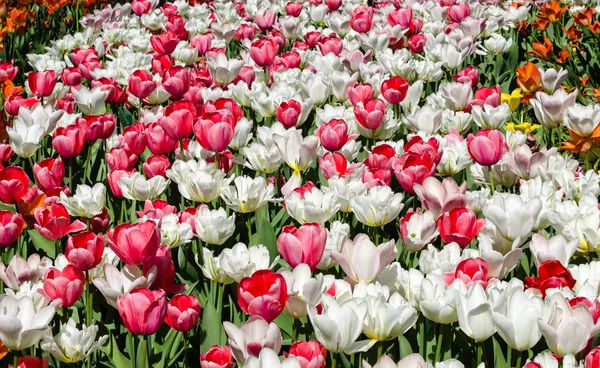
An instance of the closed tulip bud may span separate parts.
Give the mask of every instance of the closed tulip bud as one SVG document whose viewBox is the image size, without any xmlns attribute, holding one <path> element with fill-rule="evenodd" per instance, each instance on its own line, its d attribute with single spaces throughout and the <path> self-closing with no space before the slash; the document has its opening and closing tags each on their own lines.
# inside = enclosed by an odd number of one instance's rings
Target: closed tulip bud
<svg viewBox="0 0 600 368">
<path fill-rule="evenodd" d="M 135 71 L 129 76 L 128 87 L 129 93 L 138 98 L 143 100 L 149 96 L 157 87 L 157 83 L 153 80 L 151 75 L 147 71 L 139 69 Z"/>
<path fill-rule="evenodd" d="M 79 269 L 73 265 L 69 264 L 61 271 L 55 268 L 51 268 L 47 270 L 44 279 L 44 290 L 45 292 L 51 300 L 55 300 L 60 299 L 63 307 L 68 308 L 72 306 L 82 295 L 86 281 L 84 273 Z"/>
<path fill-rule="evenodd" d="M 56 85 L 58 78 L 58 76 L 54 70 L 44 70 L 46 71 L 32 72 L 28 73 L 27 78 L 29 87 L 32 93 L 40 97 L 46 97 L 51 95 Z"/>
<path fill-rule="evenodd" d="M 156 253 L 160 244 L 160 232 L 153 220 L 140 223 L 132 224 L 122 224 L 113 229 L 110 229 L 107 234 L 108 242 L 110 247 L 124 263 L 131 265 L 138 265 L 149 261 L 156 256 Z"/>
<path fill-rule="evenodd" d="M 176 100 L 182 98 L 189 89 L 190 85 L 190 69 L 186 68 L 182 66 L 175 66 L 165 71 L 163 75 L 162 82 L 163 88 L 171 95 L 171 99 Z"/>
<path fill-rule="evenodd" d="M 320 138 L 321 145 L 328 151 L 332 152 L 340 150 L 345 144 L 354 139 L 357 135 L 353 134 L 349 136 L 348 131 L 348 125 L 343 119 L 332 119 L 327 123 L 322 125 L 317 129 L 315 131 L 315 135 Z"/>
<path fill-rule="evenodd" d="M 339 252 L 333 251 L 331 253 L 332 258 L 340 265 L 346 274 L 353 282 L 358 283 L 362 282 L 367 283 L 373 282 L 382 271 L 395 259 L 397 252 L 394 240 L 380 244 L 376 246 L 369 238 L 366 234 L 359 234 L 352 240 L 347 238 L 343 240 L 341 248 Z M 363 264 L 369 264 L 374 266 L 369 268 L 364 268 Z"/>
<path fill-rule="evenodd" d="M 232 140 L 234 135 L 234 131 L 236 123 L 232 114 L 231 114 L 226 111 L 217 111 L 213 112 L 208 112 L 204 114 L 198 119 L 193 128 L 194 133 L 198 141 L 203 148 L 212 152 L 220 152 L 224 151 Z"/>
<path fill-rule="evenodd" d="M 106 208 L 104 208 L 100 214 L 96 215 L 89 219 L 89 228 L 93 233 L 97 234 L 106 232 L 108 228 L 111 218 Z"/>
<path fill-rule="evenodd" d="M 481 285 L 476 283 L 464 294 L 457 290 L 454 290 L 454 294 L 459 325 L 460 329 L 468 336 L 476 341 L 481 342 L 486 340 L 497 331 L 492 321 L 492 307 L 491 302 L 488 298 L 485 291 Z"/>
<path fill-rule="evenodd" d="M 360 103 L 354 106 L 354 114 L 356 119 L 359 124 L 366 128 L 371 130 L 375 130 L 379 128 L 383 122 L 385 115 L 386 109 L 385 102 L 380 99 L 368 99 L 364 104 Z"/>
<path fill-rule="evenodd" d="M 65 255 L 70 262 L 82 271 L 87 271 L 97 266 L 101 262 L 105 247 L 104 246 L 104 238 L 102 234 L 95 234 L 89 231 L 85 231 L 71 236 L 67 241 Z"/>
<path fill-rule="evenodd" d="M 30 190 L 29 186 L 30 182 L 30 179 L 22 168 L 18 166 L 9 166 L 0 170 L 0 201 L 6 204 L 18 204 Z"/>
<path fill-rule="evenodd" d="M 177 38 L 175 33 L 172 30 L 167 32 L 162 33 L 156 36 L 150 36 L 150 42 L 153 48 L 158 54 L 163 55 L 168 55 L 173 53 L 179 42 L 179 38 Z"/>
<path fill-rule="evenodd" d="M 87 134 L 86 139 L 88 141 L 94 142 L 99 139 L 106 139 L 110 138 L 113 134 L 115 130 L 116 124 L 116 120 L 115 116 L 110 113 L 108 113 L 101 115 L 89 115 L 83 116 L 88 126 Z"/>
<path fill-rule="evenodd" d="M 408 91 L 409 85 L 407 81 L 400 77 L 395 76 L 383 82 L 381 86 L 381 93 L 388 103 L 393 105 L 398 104 L 404 100 L 406 96 Z"/>
<path fill-rule="evenodd" d="M 317 341 L 315 340 L 311 340 L 307 342 L 303 341 L 296 341 L 290 346 L 289 353 L 283 352 L 284 358 L 291 357 L 295 357 L 300 364 L 300 368 L 324 368 L 326 364 L 327 352 L 326 348 Z"/>
<path fill-rule="evenodd" d="M 140 156 L 145 150 L 147 146 L 147 141 L 146 126 L 141 123 L 137 123 L 131 125 L 124 128 L 123 132 L 119 137 L 119 142 L 120 146 L 130 154 L 134 154 Z"/>
<path fill-rule="evenodd" d="M 224 346 L 213 345 L 206 353 L 200 353 L 200 364 L 201 368 L 235 368 L 235 362 L 233 362 L 233 358 L 230 347 L 226 345 Z"/>
<path fill-rule="evenodd" d="M 327 240 L 327 231 L 319 225 L 314 223 L 308 223 L 296 228 L 290 225 L 282 227 L 282 232 L 279 236 L 277 242 L 277 249 L 284 259 L 293 267 L 303 263 L 307 264 L 313 272 L 323 256 Z"/>
<path fill-rule="evenodd" d="M 297 17 L 301 14 L 302 10 L 302 2 L 288 1 L 285 6 L 286 12 L 289 16 L 293 17 Z"/>
<path fill-rule="evenodd" d="M 393 163 L 394 174 L 401 185 L 403 190 L 409 193 L 414 193 L 414 185 L 423 183 L 426 178 L 435 175 L 436 168 L 442 157 L 442 151 L 438 149 L 438 143 L 436 139 L 432 138 L 425 143 L 420 136 L 415 136 L 404 147 L 404 153 L 398 160 Z"/>
<path fill-rule="evenodd" d="M 450 20 L 454 22 L 459 23 L 464 19 L 470 15 L 470 7 L 468 3 L 459 3 L 448 7 L 447 11 L 447 15 Z"/>
<path fill-rule="evenodd" d="M 298 119 L 301 113 L 302 109 L 302 105 L 297 101 L 292 99 L 287 102 L 282 102 L 277 108 L 277 119 L 287 128 L 295 127 L 298 123 Z"/>
<path fill-rule="evenodd" d="M 197 323 L 201 309 L 201 305 L 195 296 L 191 295 L 177 294 L 169 302 L 167 306 L 167 311 L 165 321 L 170 327 L 178 331 L 186 333 L 193 329 Z"/>
<path fill-rule="evenodd" d="M 147 144 L 148 148 L 152 154 L 157 155 L 164 155 L 172 152 L 175 148 L 177 141 L 173 140 L 167 135 L 162 127 L 159 122 L 154 122 L 147 126 L 146 131 Z"/>
<path fill-rule="evenodd" d="M 483 166 L 490 166 L 495 164 L 501 159 L 504 152 L 508 151 L 508 148 L 504 138 L 501 132 L 497 130 L 484 129 L 477 132 L 476 135 L 470 134 L 467 139 L 468 152 L 475 162 Z"/>
<path fill-rule="evenodd" d="M 152 335 L 159 329 L 164 321 L 167 311 L 166 293 L 162 290 L 152 290 L 140 288 L 141 289 L 134 289 L 122 295 L 117 301 L 117 307 L 122 320 L 126 328 L 132 333 L 136 335 Z"/>
<path fill-rule="evenodd" d="M 584 368 L 595 368 L 600 367 L 600 347 L 596 347 L 589 352 L 585 358 L 585 364 Z"/>
<path fill-rule="evenodd" d="M 350 20 L 350 25 L 352 29 L 359 33 L 367 33 L 371 29 L 373 20 L 373 8 L 361 6 L 357 8 L 352 12 L 352 17 Z"/>
<path fill-rule="evenodd" d="M 196 110 L 192 102 L 186 100 L 182 100 L 173 103 L 167 106 L 164 111 L 164 117 L 158 121 L 166 134 L 173 140 L 178 141 L 188 137 L 192 134 L 193 120 L 195 118 Z"/>
<path fill-rule="evenodd" d="M 485 219 L 477 219 L 475 213 L 468 209 L 463 207 L 457 207 L 443 214 L 437 221 L 440 234 L 445 243 L 456 242 L 461 248 L 465 248 L 475 237 L 480 230 L 485 226 Z"/>
<path fill-rule="evenodd" d="M 418 54 L 422 53 L 425 47 L 427 40 L 426 36 L 425 35 L 421 33 L 422 34 L 416 34 L 412 36 L 408 39 L 407 45 L 410 51 L 414 53 Z"/>
<path fill-rule="evenodd" d="M 70 86 L 77 86 L 82 83 L 81 82 L 83 78 L 81 73 L 77 67 L 70 67 L 63 69 L 61 73 L 61 79 L 65 85 Z"/>
<path fill-rule="evenodd" d="M 143 169 L 146 176 L 149 179 L 155 176 L 161 176 L 166 178 L 166 172 L 170 167 L 170 160 L 165 156 L 159 155 L 157 156 L 152 156 L 148 157 L 146 161 L 143 165 Z"/>
<path fill-rule="evenodd" d="M 111 171 L 122 170 L 128 171 L 133 169 L 137 163 L 138 157 L 135 153 L 131 153 L 121 148 L 114 148 L 105 154 L 105 159 L 108 166 Z"/>
<path fill-rule="evenodd" d="M 269 323 L 275 319 L 283 310 L 288 298 L 287 288 L 285 280 L 281 275 L 268 270 L 259 270 L 252 274 L 252 276 L 243 278 L 238 285 L 238 302 L 242 310 L 252 316 L 259 316 Z"/>
<path fill-rule="evenodd" d="M 343 43 L 341 39 L 337 38 L 334 33 L 334 35 L 327 37 L 321 37 L 318 42 L 317 45 L 323 56 L 327 55 L 328 53 L 332 53 L 337 56 L 339 56 L 343 49 Z"/>
<path fill-rule="evenodd" d="M 255 63 L 260 67 L 266 67 L 272 65 L 278 52 L 278 48 L 276 44 L 272 39 L 268 38 L 260 38 L 252 43 L 250 50 L 250 56 Z"/>
<path fill-rule="evenodd" d="M 36 222 L 34 225 L 35 229 L 46 239 L 53 240 L 59 239 L 70 233 L 82 231 L 88 227 L 82 222 L 76 219 L 72 224 L 70 220 L 70 215 L 67 209 L 63 204 L 58 203 L 54 203 L 47 207 L 39 207 L 35 209 L 34 214 Z"/>
<path fill-rule="evenodd" d="M 52 146 L 58 154 L 65 158 L 72 158 L 78 156 L 83 150 L 86 141 L 87 123 L 78 123 L 76 124 L 67 126 L 66 128 L 60 127 L 55 130 L 52 140 Z"/>
<path fill-rule="evenodd" d="M 25 223 L 24 219 L 20 214 L 16 214 L 9 211 L 0 210 L 0 247 L 4 248 L 9 246 L 15 242 L 19 237 L 22 233 Z"/>
</svg>

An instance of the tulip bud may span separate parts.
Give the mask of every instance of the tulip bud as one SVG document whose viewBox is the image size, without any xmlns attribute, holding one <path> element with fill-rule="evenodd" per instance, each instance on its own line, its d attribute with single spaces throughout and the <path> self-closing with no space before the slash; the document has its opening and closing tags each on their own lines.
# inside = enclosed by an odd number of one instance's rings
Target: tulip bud
<svg viewBox="0 0 600 368">
<path fill-rule="evenodd" d="M 84 273 L 79 269 L 73 265 L 69 264 L 61 271 L 55 268 L 51 268 L 47 270 L 44 279 L 44 290 L 51 300 L 61 299 L 62 306 L 66 308 L 71 307 L 83 294 L 85 282 L 86 282 Z"/>
<path fill-rule="evenodd" d="M 283 310 L 288 298 L 287 288 L 285 280 L 281 275 L 268 270 L 259 270 L 251 275 L 253 276 L 242 278 L 238 286 L 238 302 L 242 310 L 252 316 L 259 316 L 269 323 L 275 319 Z"/>
<path fill-rule="evenodd" d="M 139 335 L 152 335 L 158 330 L 164 321 L 167 311 L 166 293 L 162 290 L 152 290 L 140 288 L 141 289 L 134 289 L 118 298 L 117 303 L 118 310 L 122 320 L 128 330 L 134 334 Z"/>
<path fill-rule="evenodd" d="M 197 323 L 201 309 L 201 305 L 194 295 L 177 294 L 169 302 L 167 306 L 167 311 L 165 321 L 170 327 L 178 331 L 186 333 L 193 329 Z"/>
</svg>

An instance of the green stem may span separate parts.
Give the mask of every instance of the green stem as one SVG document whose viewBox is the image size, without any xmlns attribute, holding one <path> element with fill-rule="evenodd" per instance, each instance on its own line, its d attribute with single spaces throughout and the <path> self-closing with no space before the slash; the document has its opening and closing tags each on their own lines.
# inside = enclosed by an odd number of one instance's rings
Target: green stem
<svg viewBox="0 0 600 368">
<path fill-rule="evenodd" d="M 55 240 L 55 257 L 62 253 L 61 239 L 60 238 L 56 239 Z"/>
<path fill-rule="evenodd" d="M 437 332 L 438 336 L 436 347 L 435 359 L 434 363 L 436 363 L 440 361 L 441 357 L 441 352 L 443 344 L 444 326 L 444 325 L 439 324 L 441 325 L 436 325 Z"/>
<path fill-rule="evenodd" d="M 73 181 L 72 170 L 73 162 L 72 164 L 72 159 L 69 159 L 68 162 L 68 166 L 69 166 L 68 170 L 69 178 L 69 190 L 72 194 L 73 190 Z"/>
<path fill-rule="evenodd" d="M 219 168 L 219 153 L 217 152 L 215 152 L 214 157 L 215 161 L 214 159 L 215 166 L 218 170 Z"/>
<path fill-rule="evenodd" d="M 224 288 L 225 288 L 224 284 L 218 283 L 218 289 L 217 306 L 217 310 L 219 318 L 221 318 L 222 314 L 223 304 Z"/>
<path fill-rule="evenodd" d="M 419 330 L 421 342 L 419 345 L 419 352 L 421 356 L 425 358 L 426 353 L 427 351 L 426 347 L 425 328 L 425 318 L 421 316 L 421 320 L 419 326 Z"/>
<path fill-rule="evenodd" d="M 491 194 L 494 195 L 495 191 L 494 181 L 493 179 L 493 175 L 492 166 L 488 166 L 488 170 L 490 182 L 490 186 Z"/>
<path fill-rule="evenodd" d="M 85 290 L 86 320 L 86 324 L 89 328 L 92 322 L 92 302 L 91 285 L 89 277 L 89 271 L 86 271 L 86 286 Z"/>
<path fill-rule="evenodd" d="M 512 351 L 513 349 L 509 346 L 508 345 L 507 354 L 507 363 L 511 368 L 512 366 Z"/>
<path fill-rule="evenodd" d="M 384 343 L 385 342 L 381 341 L 377 344 L 377 359 L 379 360 L 383 354 Z"/>
<path fill-rule="evenodd" d="M 252 244 L 252 230 L 251 221 L 251 217 L 248 217 L 248 221 L 246 222 L 247 226 L 248 236 L 248 246 L 251 246 Z"/>
<path fill-rule="evenodd" d="M 129 348 L 132 350 L 129 352 L 130 358 L 131 368 L 136 368 L 136 358 L 135 345 L 133 335 L 131 331 L 128 331 Z"/>
<path fill-rule="evenodd" d="M 145 335 L 141 335 L 142 343 L 142 368 L 150 367 L 150 363 L 149 354 L 147 346 L 147 338 L 149 338 Z"/>
<path fill-rule="evenodd" d="M 16 350 L 14 351 L 13 352 L 13 367 L 16 368 L 18 367 L 18 355 Z"/>
<path fill-rule="evenodd" d="M 477 365 L 481 364 L 482 363 L 483 355 L 483 342 L 479 342 L 478 344 L 477 342 Z"/>
<path fill-rule="evenodd" d="M 333 352 L 329 355 L 331 355 L 331 363 L 330 368 L 337 368 L 337 353 L 333 353 Z"/>
<path fill-rule="evenodd" d="M 294 318 L 293 322 L 292 337 L 291 335 L 292 340 L 292 344 L 293 343 L 297 340 L 299 324 L 299 320 L 295 318 Z"/>
<path fill-rule="evenodd" d="M 517 358 L 516 365 L 517 368 L 521 368 L 522 352 L 518 352 Z"/>
<path fill-rule="evenodd" d="M 183 335 L 184 356 L 184 368 L 187 368 L 188 366 L 188 340 L 189 342 L 188 334 L 184 332 Z"/>
</svg>

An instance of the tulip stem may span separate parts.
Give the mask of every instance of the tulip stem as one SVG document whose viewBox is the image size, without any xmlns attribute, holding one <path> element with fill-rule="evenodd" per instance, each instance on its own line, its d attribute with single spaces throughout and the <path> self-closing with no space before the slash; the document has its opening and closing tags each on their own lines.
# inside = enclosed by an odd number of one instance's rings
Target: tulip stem
<svg viewBox="0 0 600 368">
<path fill-rule="evenodd" d="M 297 339 L 299 323 L 299 320 L 295 318 L 294 318 L 293 322 L 292 337 L 291 335 L 292 341 L 293 344 Z"/>
<path fill-rule="evenodd" d="M 331 353 L 331 364 L 330 368 L 336 368 L 337 366 L 336 357 L 337 359 L 337 354 L 335 353 Z"/>
<path fill-rule="evenodd" d="M 493 177 L 492 167 L 490 166 L 488 166 L 488 170 L 490 182 L 490 186 L 491 194 L 494 195 L 495 191 L 495 189 Z"/>
<path fill-rule="evenodd" d="M 128 335 L 130 354 L 130 358 L 131 368 L 136 368 L 136 356 L 134 340 L 133 335 L 131 331 L 128 331 Z"/>
<path fill-rule="evenodd" d="M 442 324 L 438 324 L 436 329 L 437 329 L 438 338 L 436 346 L 435 361 L 433 362 L 439 362 L 441 358 L 441 352 L 443 344 L 443 337 L 444 333 L 443 328 L 444 327 Z"/>
<path fill-rule="evenodd" d="M 67 163 L 69 167 L 68 171 L 69 175 L 69 190 L 72 194 L 73 188 L 73 181 L 72 170 L 73 162 L 72 164 L 72 159 L 69 159 Z"/>
<path fill-rule="evenodd" d="M 483 359 L 483 342 L 479 342 L 478 344 L 477 342 L 477 365 L 481 364 Z"/>
<path fill-rule="evenodd" d="M 187 368 L 188 366 L 188 340 L 189 342 L 188 334 L 185 332 L 183 332 L 183 337 L 184 355 L 184 360 L 183 365 L 184 363 L 184 368 Z"/>
<path fill-rule="evenodd" d="M 92 321 L 92 300 L 91 289 L 90 291 L 91 286 L 89 278 L 89 271 L 85 271 L 86 277 L 85 299 L 86 313 L 86 324 L 88 328 L 91 325 Z"/>
<path fill-rule="evenodd" d="M 506 361 L 509 367 L 512 367 L 512 348 L 509 346 L 507 350 L 507 359 Z"/>
<path fill-rule="evenodd" d="M 59 255 L 60 254 L 62 250 L 61 244 L 61 240 L 62 239 L 58 238 L 56 239 L 55 240 L 55 257 Z"/>
<path fill-rule="evenodd" d="M 427 351 L 426 347 L 425 326 L 425 318 L 421 318 L 421 320 L 419 326 L 419 330 L 421 342 L 419 346 L 419 353 L 424 359 Z"/>
<path fill-rule="evenodd" d="M 384 341 L 380 341 L 378 344 L 377 351 L 377 359 L 379 360 L 383 354 Z"/>
<path fill-rule="evenodd" d="M 145 335 L 141 335 L 142 345 L 142 368 L 145 368 L 150 366 L 150 362 L 147 345 L 147 336 Z"/>
<path fill-rule="evenodd" d="M 18 354 L 16 349 L 14 352 L 13 350 L 13 367 L 18 367 Z"/>
<path fill-rule="evenodd" d="M 520 368 L 521 366 L 522 352 L 518 352 L 516 364 L 517 365 L 515 366 Z"/>
</svg>

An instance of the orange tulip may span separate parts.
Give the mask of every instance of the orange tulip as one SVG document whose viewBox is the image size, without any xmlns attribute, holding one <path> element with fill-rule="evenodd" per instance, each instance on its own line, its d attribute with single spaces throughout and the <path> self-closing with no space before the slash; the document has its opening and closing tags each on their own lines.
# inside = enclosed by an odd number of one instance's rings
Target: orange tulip
<svg viewBox="0 0 600 368">
<path fill-rule="evenodd" d="M 18 212 L 22 216 L 25 221 L 25 229 L 33 229 L 36 222 L 34 216 L 35 209 L 43 207 L 46 197 L 44 193 L 37 195 L 31 202 L 27 202 L 23 200 L 19 203 L 17 208 Z"/>
<path fill-rule="evenodd" d="M 561 64 L 565 64 L 564 63 L 570 56 L 569 52 L 566 50 L 560 50 L 556 59 L 557 63 Z"/>
<path fill-rule="evenodd" d="M 534 50 L 527 52 L 534 55 L 543 60 L 548 61 L 553 55 L 553 45 L 548 38 L 544 37 L 544 43 L 534 42 L 532 43 L 533 49 Z"/>
<path fill-rule="evenodd" d="M 590 7 L 586 7 L 583 11 L 573 14 L 572 16 L 575 23 L 580 26 L 589 26 L 592 22 L 592 18 L 594 13 L 594 9 Z"/>
<path fill-rule="evenodd" d="M 567 150 L 573 152 L 580 153 L 584 153 L 595 147 L 598 147 L 600 144 L 600 125 L 588 136 L 584 137 L 580 136 L 575 132 L 569 128 L 569 133 L 571 140 L 562 143 L 560 148 L 563 150 Z"/>
<path fill-rule="evenodd" d="M 529 62 L 521 67 L 517 67 L 516 73 L 517 79 L 517 83 L 523 92 L 527 94 L 531 94 L 538 90 L 540 86 L 541 80 L 541 74 L 536 64 Z"/>
<path fill-rule="evenodd" d="M 548 3 L 541 8 L 538 14 L 538 18 L 547 19 L 549 22 L 554 23 L 560 22 L 564 13 L 565 13 L 568 7 L 561 7 L 559 2 L 560 1 L 556 0 L 551 3 Z"/>
<path fill-rule="evenodd" d="M 577 41 L 582 38 L 583 33 L 582 31 L 577 29 L 574 25 L 572 25 L 567 29 L 561 26 L 562 31 L 566 34 L 567 34 L 567 38 L 571 41 Z"/>
<path fill-rule="evenodd" d="M 9 349 L 5 346 L 3 342 L 0 339 L 0 360 L 5 357 L 8 353 Z"/>
<path fill-rule="evenodd" d="M 590 31 L 594 33 L 595 34 L 599 34 L 600 32 L 600 22 L 597 20 L 590 24 L 589 27 Z"/>
</svg>

